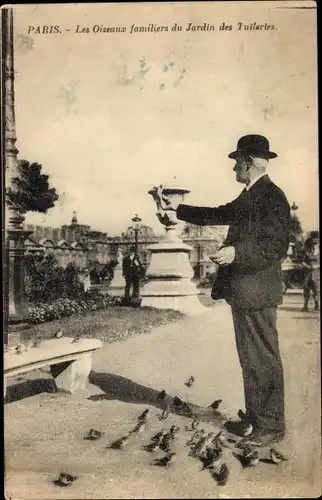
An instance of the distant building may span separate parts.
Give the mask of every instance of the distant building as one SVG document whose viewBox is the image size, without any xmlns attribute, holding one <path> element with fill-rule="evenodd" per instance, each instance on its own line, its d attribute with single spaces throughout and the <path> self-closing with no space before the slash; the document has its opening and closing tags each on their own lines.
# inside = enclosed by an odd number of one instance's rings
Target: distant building
<svg viewBox="0 0 322 500">
<path fill-rule="evenodd" d="M 56 228 L 26 224 L 26 229 L 33 232 L 25 242 L 26 253 L 53 254 L 57 258 L 60 265 L 66 267 L 70 262 L 74 262 L 80 269 L 96 267 L 101 267 L 115 259 L 119 249 L 124 255 L 128 253 L 129 247 L 135 243 L 135 231 L 131 225 L 119 236 L 113 237 L 104 232 L 92 230 L 88 225 L 79 224 L 75 211 L 70 222 L 72 223 Z M 215 267 L 209 256 L 216 252 L 227 234 L 227 227 L 219 226 L 211 226 L 201 227 L 190 224 L 185 224 L 182 234 L 183 241 L 194 248 L 189 257 L 197 279 L 214 271 Z M 155 234 L 152 228 L 143 224 L 138 231 L 138 254 L 143 265 L 147 268 L 150 261 L 149 245 L 157 243 L 164 237 Z"/>
</svg>

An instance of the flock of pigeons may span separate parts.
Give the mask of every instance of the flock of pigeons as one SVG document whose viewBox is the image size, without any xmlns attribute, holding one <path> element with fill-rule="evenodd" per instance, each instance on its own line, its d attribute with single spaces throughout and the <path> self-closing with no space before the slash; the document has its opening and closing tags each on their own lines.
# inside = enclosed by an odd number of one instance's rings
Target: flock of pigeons
<svg viewBox="0 0 322 500">
<path fill-rule="evenodd" d="M 252 430 L 246 431 L 245 436 L 238 441 L 238 438 L 230 438 L 226 431 L 222 430 L 216 434 L 212 432 L 207 433 L 200 425 L 200 421 L 195 418 L 189 404 L 174 396 L 172 405 L 163 405 L 162 413 L 158 416 L 160 421 L 166 420 L 171 413 L 178 413 L 191 418 L 191 424 L 184 429 L 190 434 L 186 444 L 189 449 L 188 455 L 201 461 L 202 465 L 201 470 L 208 470 L 219 486 L 224 486 L 228 480 L 230 471 L 227 465 L 223 460 L 223 454 L 224 448 L 229 448 L 244 468 L 256 466 L 261 461 L 277 464 L 287 460 L 285 456 L 272 447 L 269 452 L 269 459 L 260 459 L 258 451 L 252 446 L 248 437 Z M 153 465 L 166 468 L 171 466 L 175 462 L 177 455 L 174 449 L 175 442 L 182 429 L 172 424 L 168 430 L 163 429 L 153 436 L 149 442 L 142 449 L 150 453 L 163 452 L 163 456 L 152 461 Z M 124 450 L 130 441 L 132 434 L 139 434 L 144 432 L 150 417 L 150 409 L 146 409 L 138 417 L 135 427 L 125 435 L 108 445 L 106 449 Z M 58 486 L 64 487 L 69 486 L 78 478 L 68 473 L 62 472 L 54 483 Z M 84 439 L 93 441 L 98 440 L 104 436 L 103 432 L 91 428 L 88 434 Z M 213 402 L 209 407 L 216 412 L 223 401 L 219 399 Z M 164 390 L 157 395 L 157 401 L 165 401 L 167 395 Z M 188 388 L 192 386 L 195 378 L 191 376 L 185 384 Z"/>
</svg>

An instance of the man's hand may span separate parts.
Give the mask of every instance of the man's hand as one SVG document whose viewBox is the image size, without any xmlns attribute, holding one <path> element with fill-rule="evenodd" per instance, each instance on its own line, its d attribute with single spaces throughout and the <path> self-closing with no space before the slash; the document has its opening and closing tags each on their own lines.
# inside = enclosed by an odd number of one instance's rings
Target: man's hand
<svg viewBox="0 0 322 500">
<path fill-rule="evenodd" d="M 216 254 L 212 256 L 212 260 L 219 265 L 226 265 L 230 264 L 234 261 L 235 257 L 235 248 L 232 246 L 228 246 L 220 249 Z"/>
<path fill-rule="evenodd" d="M 163 189 L 162 185 L 156 188 L 156 198 L 160 200 L 160 206 L 162 210 L 171 210 L 176 211 L 179 204 L 180 203 L 173 203 L 173 201 L 170 201 L 170 198 L 164 195 L 163 194 Z"/>
</svg>

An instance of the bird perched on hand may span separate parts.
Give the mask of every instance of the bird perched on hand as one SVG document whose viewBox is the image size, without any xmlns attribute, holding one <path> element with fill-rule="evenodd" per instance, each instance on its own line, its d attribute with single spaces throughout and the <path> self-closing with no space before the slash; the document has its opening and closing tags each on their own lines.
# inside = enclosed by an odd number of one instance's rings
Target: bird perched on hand
<svg viewBox="0 0 322 500">
<path fill-rule="evenodd" d="M 223 463 L 220 469 L 219 473 L 215 472 L 212 473 L 213 478 L 216 479 L 217 483 L 219 486 L 223 486 L 226 485 L 227 482 L 229 477 L 229 471 L 228 466 L 224 463 Z"/>
<path fill-rule="evenodd" d="M 278 464 L 282 462 L 283 461 L 288 461 L 288 458 L 273 448 L 271 448 L 270 451 L 270 459 L 273 463 Z"/>
<path fill-rule="evenodd" d="M 145 429 L 146 425 L 146 421 L 139 421 L 139 422 L 131 432 L 136 433 L 142 433 Z"/>
<path fill-rule="evenodd" d="M 166 397 L 167 395 L 165 390 L 163 390 L 159 392 L 156 399 L 158 401 L 163 401 Z"/>
<path fill-rule="evenodd" d="M 101 438 L 104 434 L 103 432 L 98 431 L 94 429 L 90 429 L 89 433 L 88 434 L 87 439 L 93 440 L 97 440 Z"/>
<path fill-rule="evenodd" d="M 218 466 L 220 461 L 220 452 L 210 447 L 208 447 L 205 453 L 205 457 L 202 457 L 203 466 L 202 470 L 209 468 Z"/>
<path fill-rule="evenodd" d="M 124 449 L 128 443 L 129 441 L 129 435 L 126 435 L 115 441 L 110 445 L 105 448 L 121 449 Z"/>
<path fill-rule="evenodd" d="M 171 411 L 171 409 L 169 405 L 167 405 L 163 410 L 161 416 L 159 417 L 161 421 L 162 420 L 167 419 Z"/>
<path fill-rule="evenodd" d="M 176 457 L 176 453 L 173 452 L 159 459 L 157 459 L 154 461 L 154 465 L 165 467 L 169 466 L 171 464 L 175 461 Z"/>
<path fill-rule="evenodd" d="M 215 400 L 212 404 L 208 406 L 208 408 L 212 408 L 214 410 L 218 410 L 219 407 L 223 401 L 224 400 L 219 399 L 217 400 Z"/>
<path fill-rule="evenodd" d="M 149 414 L 149 411 L 151 410 L 147 409 L 138 417 L 138 421 L 141 421 L 146 422 Z"/>
<path fill-rule="evenodd" d="M 58 480 L 54 481 L 57 486 L 66 487 L 71 485 L 77 478 L 77 477 L 67 473 L 60 473 Z"/>
<path fill-rule="evenodd" d="M 185 383 L 186 386 L 190 388 L 193 384 L 195 380 L 196 379 L 192 376 L 190 376 L 188 380 Z"/>
<path fill-rule="evenodd" d="M 56 332 L 55 337 L 55 338 L 60 339 L 58 338 L 62 338 L 64 334 L 64 330 L 62 329 L 60 329 Z"/>
</svg>

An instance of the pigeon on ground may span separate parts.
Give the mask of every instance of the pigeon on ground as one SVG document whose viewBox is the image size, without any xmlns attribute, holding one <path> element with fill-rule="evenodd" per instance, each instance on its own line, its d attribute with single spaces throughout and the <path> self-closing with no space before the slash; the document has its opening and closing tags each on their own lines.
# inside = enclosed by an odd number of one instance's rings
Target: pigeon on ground
<svg viewBox="0 0 322 500">
<path fill-rule="evenodd" d="M 180 428 L 178 426 L 174 425 L 172 425 L 170 429 L 170 433 L 169 431 L 170 436 L 174 439 L 179 433 L 180 432 Z"/>
<path fill-rule="evenodd" d="M 288 458 L 281 453 L 276 450 L 277 449 L 271 448 L 270 451 L 270 459 L 273 463 L 278 464 L 282 462 L 283 461 L 288 461 Z"/>
<path fill-rule="evenodd" d="M 190 376 L 188 380 L 185 383 L 186 386 L 190 388 L 193 384 L 195 380 L 196 379 L 192 376 Z"/>
<path fill-rule="evenodd" d="M 195 432 L 187 443 L 187 445 L 192 446 L 196 444 L 203 436 L 204 438 L 205 433 L 204 429 L 199 429 L 201 430 L 196 430 Z"/>
<path fill-rule="evenodd" d="M 203 466 L 202 470 L 204 470 L 208 468 L 214 467 L 219 464 L 220 458 L 220 452 L 217 451 L 212 448 L 208 447 L 206 450 L 205 456 L 206 457 L 202 458 Z"/>
<path fill-rule="evenodd" d="M 23 343 L 19 343 L 15 348 L 16 355 L 17 354 L 22 354 L 28 350 L 28 349 Z"/>
<path fill-rule="evenodd" d="M 215 400 L 212 404 L 208 406 L 208 408 L 212 408 L 214 410 L 218 410 L 218 409 L 220 405 L 223 401 L 224 400 L 218 399 L 220 400 Z"/>
<path fill-rule="evenodd" d="M 216 450 L 221 451 L 223 450 L 223 443 L 224 443 L 226 439 L 226 435 L 224 430 L 221 430 L 214 438 L 212 442 L 213 444 L 213 446 Z"/>
<path fill-rule="evenodd" d="M 163 410 L 161 416 L 158 418 L 161 420 L 167 419 L 171 411 L 171 409 L 169 405 L 167 405 Z"/>
<path fill-rule="evenodd" d="M 138 421 L 141 421 L 146 422 L 148 417 L 149 411 L 151 410 L 147 409 L 138 417 Z"/>
<path fill-rule="evenodd" d="M 153 453 L 160 450 L 160 443 L 156 441 L 157 442 L 153 442 L 147 445 L 142 447 L 142 449 Z"/>
<path fill-rule="evenodd" d="M 77 477 L 67 473 L 60 473 L 59 478 L 55 481 L 54 482 L 57 486 L 66 487 L 71 485 L 77 478 Z"/>
<path fill-rule="evenodd" d="M 163 451 L 168 452 L 171 450 L 173 443 L 173 439 L 170 433 L 166 433 L 163 437 L 161 442 L 160 447 Z"/>
<path fill-rule="evenodd" d="M 154 461 L 154 465 L 165 467 L 169 466 L 171 464 L 175 461 L 176 457 L 176 453 L 173 453 L 173 452 L 159 459 L 157 459 Z"/>
<path fill-rule="evenodd" d="M 108 448 L 119 449 L 121 450 L 125 448 L 125 447 L 128 443 L 129 439 L 129 435 L 126 435 L 115 441 L 110 445 L 106 447 Z"/>
<path fill-rule="evenodd" d="M 199 456 L 204 454 L 207 448 L 213 437 L 213 433 L 211 433 L 201 438 L 196 444 L 192 450 L 190 456 Z"/>
<path fill-rule="evenodd" d="M 151 438 L 151 441 L 159 443 L 162 441 L 163 437 L 164 436 L 166 432 L 165 430 L 161 430 L 161 431 L 156 434 L 156 435 Z"/>
<path fill-rule="evenodd" d="M 226 464 L 224 463 L 223 463 L 220 469 L 219 473 L 215 472 L 212 473 L 213 478 L 216 480 L 218 485 L 221 486 L 225 486 L 228 480 L 229 476 L 229 470 Z"/>
<path fill-rule="evenodd" d="M 173 404 L 178 411 L 181 411 L 185 413 L 186 415 L 191 417 L 192 415 L 192 411 L 189 405 L 176 396 L 173 399 Z"/>
<path fill-rule="evenodd" d="M 185 427 L 185 430 L 188 431 L 193 431 L 197 429 L 200 424 L 201 423 L 197 420 L 196 419 L 192 420 L 190 427 L 188 426 Z"/>
<path fill-rule="evenodd" d="M 166 397 L 166 392 L 167 391 L 163 390 L 159 392 L 156 399 L 158 401 L 163 401 Z"/>
<path fill-rule="evenodd" d="M 79 342 L 82 338 L 82 334 L 77 334 L 73 339 L 71 343 L 75 343 Z"/>
<path fill-rule="evenodd" d="M 141 433 L 145 430 L 146 422 L 147 421 L 140 421 L 131 432 L 136 433 Z"/>
<path fill-rule="evenodd" d="M 63 329 L 60 329 L 56 332 L 55 337 L 56 338 L 58 339 L 63 337 L 64 333 Z"/>
<path fill-rule="evenodd" d="M 101 438 L 104 434 L 103 432 L 98 431 L 94 429 L 90 429 L 90 430 L 86 439 L 93 440 L 97 440 Z"/>
<path fill-rule="evenodd" d="M 239 455 L 236 455 L 240 461 L 243 467 L 243 468 L 252 467 L 256 466 L 259 462 L 259 455 L 257 451 L 253 451 L 252 453 L 243 454 L 238 456 Z"/>
</svg>

